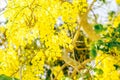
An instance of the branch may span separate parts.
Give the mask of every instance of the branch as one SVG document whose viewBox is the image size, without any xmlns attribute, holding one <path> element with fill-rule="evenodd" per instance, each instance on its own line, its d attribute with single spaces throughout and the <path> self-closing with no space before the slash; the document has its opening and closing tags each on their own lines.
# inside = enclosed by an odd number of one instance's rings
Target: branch
<svg viewBox="0 0 120 80">
<path fill-rule="evenodd" d="M 88 50 L 88 48 L 81 48 L 75 47 L 76 50 Z"/>
<path fill-rule="evenodd" d="M 78 65 L 79 72 L 81 69 L 84 69 L 86 64 L 91 61 L 92 61 L 92 59 L 88 59 L 81 63 L 82 65 L 84 67 L 81 67 L 81 65 Z M 74 77 L 75 76 L 77 71 L 74 69 L 72 75 L 70 76 Z"/>
<path fill-rule="evenodd" d="M 92 8 L 92 7 L 94 4 L 96 0 L 93 0 L 93 1 L 90 6 L 86 13 L 81 17 L 79 14 L 79 18 L 81 18 L 80 22 L 79 20 L 81 26 L 82 26 L 83 29 L 85 33 L 86 33 L 90 40 L 95 41 L 99 39 L 100 37 L 100 35 L 96 34 L 96 33 L 93 29 L 91 25 L 89 24 L 87 18 L 88 20 L 88 16 L 87 16 L 89 12 Z"/>
<path fill-rule="evenodd" d="M 93 10 L 91 10 L 92 13 L 94 17 L 95 21 L 96 25 L 97 23 L 97 17 Z"/>
<path fill-rule="evenodd" d="M 85 32 L 88 36 L 90 38 L 90 40 L 95 41 L 95 40 L 98 40 L 100 38 L 100 36 L 96 34 L 96 32 L 92 29 L 92 26 L 88 23 L 88 21 L 87 21 L 87 16 L 90 11 L 92 9 L 92 7 L 96 1 L 96 0 L 93 0 L 93 1 L 87 11 L 84 15 L 81 15 L 78 13 L 79 14 L 79 17 L 78 17 L 78 23 L 79 23 L 79 25 L 78 28 L 73 39 L 73 45 L 74 47 L 76 46 L 76 43 L 75 43 L 80 35 L 80 28 L 82 27 Z M 80 26 L 81 26 L 81 27 Z"/>
</svg>

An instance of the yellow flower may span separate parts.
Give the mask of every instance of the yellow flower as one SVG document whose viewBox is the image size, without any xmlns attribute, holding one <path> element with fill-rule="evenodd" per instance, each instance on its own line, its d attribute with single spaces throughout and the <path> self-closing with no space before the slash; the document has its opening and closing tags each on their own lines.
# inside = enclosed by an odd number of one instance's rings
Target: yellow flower
<svg viewBox="0 0 120 80">
<path fill-rule="evenodd" d="M 120 4 L 120 0 L 116 0 L 116 2 L 119 6 Z"/>
<path fill-rule="evenodd" d="M 53 71 L 53 73 L 58 80 L 59 80 L 64 76 L 62 70 L 61 72 L 61 67 L 59 66 L 55 66 L 57 67 L 54 67 L 52 71 Z"/>
<path fill-rule="evenodd" d="M 120 15 L 119 15 L 117 16 L 116 16 L 113 22 L 113 24 L 115 28 L 118 27 L 119 23 L 120 25 Z M 118 0 L 118 1 L 119 1 L 120 0 Z"/>
</svg>

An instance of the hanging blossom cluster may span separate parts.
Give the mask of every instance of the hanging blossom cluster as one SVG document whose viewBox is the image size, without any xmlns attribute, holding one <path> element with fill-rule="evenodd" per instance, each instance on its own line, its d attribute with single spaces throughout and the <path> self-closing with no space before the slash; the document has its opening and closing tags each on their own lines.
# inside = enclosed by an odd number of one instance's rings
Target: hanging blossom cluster
<svg viewBox="0 0 120 80">
<path fill-rule="evenodd" d="M 82 15 L 86 12 L 88 4 L 87 6 L 87 0 L 73 0 L 71 1 L 57 0 L 13 0 L 8 0 L 8 4 L 6 9 L 4 13 L 4 15 L 7 21 L 5 27 L 0 27 L 1 32 L 0 33 L 3 35 L 1 39 L 1 46 L 4 46 L 4 48 L 0 50 L 0 74 L 4 74 L 11 77 L 15 77 L 21 80 L 38 80 L 43 78 L 45 78 L 41 76 L 47 71 L 51 71 L 53 75 L 51 75 L 58 78 L 56 79 L 62 79 L 60 78 L 64 77 L 64 73 L 61 71 L 59 75 L 58 74 L 57 70 L 60 70 L 60 65 L 55 65 L 55 61 L 59 60 L 63 60 L 62 55 L 63 55 L 65 50 L 63 49 L 67 48 L 71 50 L 73 49 L 72 40 L 73 39 L 73 35 L 75 32 L 78 25 L 77 21 L 78 13 L 80 14 L 78 15 Z M 50 77 L 50 75 L 46 73 L 46 76 Z M 45 65 L 47 65 L 48 69 Z"/>
</svg>

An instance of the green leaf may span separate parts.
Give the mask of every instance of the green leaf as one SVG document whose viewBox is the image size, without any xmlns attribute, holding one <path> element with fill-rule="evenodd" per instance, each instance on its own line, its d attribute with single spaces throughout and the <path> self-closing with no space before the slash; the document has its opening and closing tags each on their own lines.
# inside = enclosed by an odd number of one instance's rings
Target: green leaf
<svg viewBox="0 0 120 80">
<path fill-rule="evenodd" d="M 104 3 L 106 3 L 106 0 L 99 0 L 102 1 Z"/>
<path fill-rule="evenodd" d="M 120 24 L 119 22 L 117 29 L 118 32 L 120 32 Z"/>
<path fill-rule="evenodd" d="M 1 75 L 0 76 L 0 80 L 17 80 L 19 79 L 9 77 L 3 74 Z"/>
<path fill-rule="evenodd" d="M 90 54 L 91 58 L 95 58 L 97 56 L 97 52 L 96 52 L 95 48 L 93 48 L 90 50 Z"/>
<path fill-rule="evenodd" d="M 116 70 L 120 70 L 120 66 L 116 64 L 112 65 L 114 66 Z"/>
<path fill-rule="evenodd" d="M 101 69 L 95 68 L 94 71 L 95 72 L 99 75 L 103 74 L 103 70 Z"/>
<path fill-rule="evenodd" d="M 108 13 L 110 14 L 109 15 L 112 17 L 114 16 L 115 12 L 116 11 L 112 11 Z"/>
<path fill-rule="evenodd" d="M 94 27 L 95 32 L 98 33 L 99 33 L 104 30 L 103 25 L 101 24 L 96 24 Z"/>
<path fill-rule="evenodd" d="M 67 77 L 64 76 L 61 80 L 73 80 L 71 78 Z"/>
<path fill-rule="evenodd" d="M 84 78 L 84 80 L 88 80 L 90 76 L 90 73 L 87 73 Z"/>
<path fill-rule="evenodd" d="M 101 40 L 98 40 L 97 42 L 98 44 L 102 44 L 105 43 Z"/>
</svg>

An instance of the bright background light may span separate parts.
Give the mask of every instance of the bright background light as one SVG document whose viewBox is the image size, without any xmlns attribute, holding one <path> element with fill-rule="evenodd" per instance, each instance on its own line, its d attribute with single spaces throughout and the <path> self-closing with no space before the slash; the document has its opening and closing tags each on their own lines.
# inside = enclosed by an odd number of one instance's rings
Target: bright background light
<svg viewBox="0 0 120 80">
<path fill-rule="evenodd" d="M 104 24 L 108 21 L 108 12 L 113 11 L 117 12 L 118 10 L 118 6 L 116 4 L 115 0 L 106 0 L 106 3 L 104 4 L 99 1 L 101 0 L 97 0 L 97 1 L 94 5 L 93 10 L 96 15 L 98 15 L 98 21 L 96 22 Z M 2 15 L 7 5 L 7 0 L 0 0 L 0 25 L 5 25 L 3 23 L 6 21 L 3 15 Z M 87 0 L 89 4 L 94 0 Z M 91 12 L 91 14 L 92 14 L 92 13 Z"/>
</svg>

